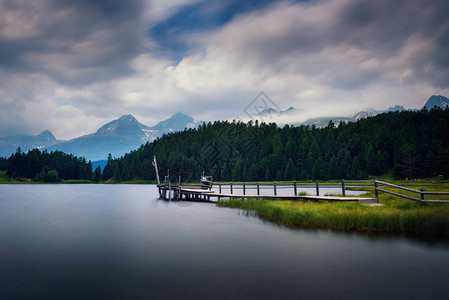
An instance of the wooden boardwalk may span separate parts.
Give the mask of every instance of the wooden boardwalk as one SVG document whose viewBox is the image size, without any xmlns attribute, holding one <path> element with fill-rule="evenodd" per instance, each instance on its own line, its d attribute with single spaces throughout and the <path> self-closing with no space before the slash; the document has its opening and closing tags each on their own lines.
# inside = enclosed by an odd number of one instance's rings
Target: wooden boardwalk
<svg viewBox="0 0 449 300">
<path fill-rule="evenodd" d="M 223 193 L 218 193 L 209 189 L 204 189 L 199 185 L 158 185 L 159 193 L 161 199 L 183 201 L 215 202 L 221 199 L 262 199 L 285 200 L 310 201 L 330 201 L 328 202 L 336 201 L 340 202 L 353 201 L 357 201 L 361 203 L 378 203 L 377 198 L 355 197 L 327 196 L 293 195 L 249 195 L 245 194 Z"/>
<path fill-rule="evenodd" d="M 421 189 L 420 191 L 407 188 L 376 180 L 351 180 L 351 182 L 374 182 L 375 198 L 355 197 L 346 197 L 346 188 L 366 188 L 370 185 L 346 186 L 345 180 L 341 179 L 341 190 L 342 196 L 320 196 L 319 187 L 319 180 L 315 182 L 316 196 L 302 195 L 298 195 L 298 189 L 300 182 L 296 181 L 284 182 L 274 182 L 270 185 L 257 183 L 251 185 L 244 182 L 240 184 L 225 184 L 219 183 L 214 186 L 218 188 L 218 193 L 211 190 L 214 187 L 211 176 L 204 176 L 204 171 L 201 180 L 201 184 L 191 184 L 185 185 L 181 184 L 181 177 L 179 176 L 178 184 L 170 184 L 169 169 L 163 183 L 161 185 L 156 158 L 154 155 L 153 163 L 156 173 L 157 186 L 160 198 L 168 200 L 215 202 L 210 199 L 220 200 L 221 198 L 230 199 L 262 199 L 316 201 L 357 201 L 364 204 L 379 205 L 379 192 L 383 192 L 410 200 L 426 203 L 449 203 L 449 200 L 439 200 L 423 199 L 427 195 L 449 195 L 449 192 L 428 192 Z M 381 188 L 378 186 L 384 186 L 420 194 L 420 198 L 409 196 Z M 289 184 L 293 189 L 293 195 L 278 195 L 277 190 L 285 187 Z M 269 188 L 273 190 L 274 195 L 261 195 L 260 190 Z M 246 191 L 256 188 L 256 195 L 247 195 Z M 229 186 L 230 193 L 222 193 L 222 187 Z M 243 194 L 232 193 L 236 189 L 241 189 Z M 336 187 L 329 185 L 324 185 L 327 187 Z M 311 186 L 309 181 L 307 187 Z"/>
</svg>

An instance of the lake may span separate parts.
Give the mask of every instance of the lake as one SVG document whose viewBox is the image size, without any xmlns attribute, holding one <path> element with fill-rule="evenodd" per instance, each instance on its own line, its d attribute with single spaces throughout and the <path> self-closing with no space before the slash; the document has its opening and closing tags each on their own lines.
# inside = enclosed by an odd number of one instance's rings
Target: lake
<svg viewBox="0 0 449 300">
<path fill-rule="evenodd" d="M 332 298 L 348 299 L 355 298 L 374 299 L 385 298 L 408 299 L 446 299 L 449 293 L 449 243 L 433 241 L 396 236 L 370 236 L 357 233 L 345 233 L 322 230 L 291 229 L 265 222 L 241 210 L 217 207 L 210 203 L 169 202 L 157 199 L 157 188 L 153 185 L 0 185 L 0 299 L 219 299 L 315 299 Z"/>
</svg>

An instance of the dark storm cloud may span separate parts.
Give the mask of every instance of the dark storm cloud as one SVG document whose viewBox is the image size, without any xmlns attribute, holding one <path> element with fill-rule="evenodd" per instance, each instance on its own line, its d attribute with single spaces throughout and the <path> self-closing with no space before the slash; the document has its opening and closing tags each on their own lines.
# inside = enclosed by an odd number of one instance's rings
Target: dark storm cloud
<svg viewBox="0 0 449 300">
<path fill-rule="evenodd" d="M 343 7 L 338 23 L 333 34 L 336 38 L 334 42 L 342 41 L 368 50 L 381 59 L 388 59 L 395 56 L 407 46 L 410 52 L 416 51 L 408 56 L 404 62 L 413 70 L 413 75 L 409 80 L 413 82 L 426 82 L 438 87 L 449 87 L 449 81 L 449 1 L 443 0 L 406 0 L 390 1 L 386 0 L 366 1 L 351 1 Z M 428 44 L 417 51 L 419 41 Z"/>
<path fill-rule="evenodd" d="M 255 64 L 259 66 L 267 66 L 280 73 L 290 72 L 299 73 L 306 76 L 318 76 L 323 78 L 325 83 L 343 89 L 357 89 L 369 84 L 388 73 L 408 73 L 401 80 L 409 84 L 424 83 L 443 88 L 449 86 L 449 0 L 399 0 L 395 1 L 383 0 L 337 0 L 333 1 L 314 1 L 300 8 L 292 2 L 282 2 L 270 6 L 261 13 L 239 18 L 239 27 L 232 29 L 232 33 L 227 33 L 227 38 L 238 45 L 234 47 L 236 57 L 241 57 L 240 61 L 242 65 Z M 347 57 L 335 68 L 325 64 L 335 62 L 335 57 L 342 56 L 349 50 L 357 50 L 357 54 L 351 59 Z M 321 53 L 321 59 L 313 60 L 304 57 Z M 372 59 L 371 67 L 367 69 L 359 66 Z M 252 30 L 250 34 L 240 34 L 240 30 Z M 265 20 L 258 23 L 257 16 Z M 283 15 L 275 13 L 283 10 Z M 278 29 L 270 33 L 271 28 Z M 292 11 L 299 12 L 295 16 Z M 218 35 L 217 39 L 224 38 Z"/>
<path fill-rule="evenodd" d="M 59 5 L 63 7 L 70 7 L 74 6 L 88 10 L 92 10 L 97 12 L 107 18 L 111 18 L 117 20 L 121 20 L 125 19 L 134 18 L 142 9 L 142 1 L 138 0 L 128 0 L 126 1 L 120 0 L 58 0 L 53 0 L 53 5 L 57 6 Z"/>
<path fill-rule="evenodd" d="M 81 85 L 100 80 L 106 80 L 129 73 L 126 63 L 142 51 L 142 19 L 140 15 L 143 5 L 141 1 L 90 1 L 86 0 L 78 1 L 43 1 L 38 0 L 30 5 L 27 1 L 0 1 L 0 16 L 5 20 L 9 20 L 0 34 L 0 67 L 11 72 L 42 72 L 67 85 Z M 29 26 L 21 29 L 28 22 Z"/>
</svg>

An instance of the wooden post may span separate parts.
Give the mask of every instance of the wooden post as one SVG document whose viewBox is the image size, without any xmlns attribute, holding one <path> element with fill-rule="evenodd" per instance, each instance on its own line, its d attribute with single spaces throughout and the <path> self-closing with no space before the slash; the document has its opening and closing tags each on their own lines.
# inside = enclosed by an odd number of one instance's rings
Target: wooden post
<svg viewBox="0 0 449 300">
<path fill-rule="evenodd" d="M 343 178 L 342 181 L 342 196 L 345 197 L 345 183 Z"/>
<path fill-rule="evenodd" d="M 298 195 L 297 190 L 297 183 L 295 179 L 294 184 L 294 196 L 297 196 Z"/>
<path fill-rule="evenodd" d="M 259 197 L 260 193 L 260 186 L 258 181 L 257 183 L 257 194 Z"/>
<path fill-rule="evenodd" d="M 160 185 L 160 180 L 159 176 L 157 163 L 156 156 L 154 156 L 153 161 L 152 163 L 155 168 L 156 176 L 157 184 Z"/>
<path fill-rule="evenodd" d="M 243 195 L 246 195 L 246 188 L 245 190 L 246 186 L 244 182 L 243 185 Z"/>
<path fill-rule="evenodd" d="M 230 193 L 233 194 L 233 184 L 231 181 L 230 186 Z"/>
<path fill-rule="evenodd" d="M 420 190 L 421 191 L 420 195 L 421 197 L 421 201 L 424 201 L 424 192 L 423 194 L 424 191 L 422 187 Z"/>
<path fill-rule="evenodd" d="M 316 196 L 319 196 L 319 182 L 320 181 L 316 180 Z"/>
<path fill-rule="evenodd" d="M 376 180 L 375 183 L 375 196 L 377 204 L 379 202 L 378 191 L 378 184 Z"/>
<path fill-rule="evenodd" d="M 181 175 L 179 175 L 178 180 L 178 186 L 176 190 L 177 190 L 176 199 L 178 200 L 180 199 L 180 195 L 181 181 Z"/>
<path fill-rule="evenodd" d="M 274 189 L 274 194 L 276 197 L 277 193 L 276 186 L 276 182 L 273 183 Z"/>
<path fill-rule="evenodd" d="M 171 185 L 169 177 L 169 168 L 168 170 L 168 176 L 167 174 L 168 180 L 168 190 L 169 200 L 171 200 Z"/>
<path fill-rule="evenodd" d="M 221 184 L 219 184 L 219 193 L 221 194 L 222 193 Z"/>
</svg>

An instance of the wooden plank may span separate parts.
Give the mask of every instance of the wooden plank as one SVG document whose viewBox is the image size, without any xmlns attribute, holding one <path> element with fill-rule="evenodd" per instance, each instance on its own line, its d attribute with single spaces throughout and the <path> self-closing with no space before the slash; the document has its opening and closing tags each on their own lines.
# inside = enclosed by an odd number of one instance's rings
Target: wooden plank
<svg viewBox="0 0 449 300">
<path fill-rule="evenodd" d="M 358 201 L 375 202 L 375 198 L 351 197 L 327 196 L 306 196 L 272 195 L 248 195 L 234 194 L 216 193 L 213 191 L 190 189 L 181 189 L 180 191 L 181 193 L 190 194 L 188 193 L 199 195 L 204 195 L 209 197 L 228 198 L 235 198 L 258 199 L 276 199 L 281 200 L 285 199 L 296 200 L 312 200 L 319 201 L 317 200 L 334 201 Z"/>
<path fill-rule="evenodd" d="M 212 194 L 216 192 L 212 191 L 199 189 L 188 189 L 182 188 L 181 187 L 180 192 L 188 193 L 203 194 Z"/>
</svg>

